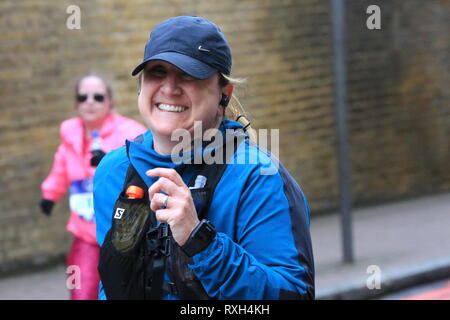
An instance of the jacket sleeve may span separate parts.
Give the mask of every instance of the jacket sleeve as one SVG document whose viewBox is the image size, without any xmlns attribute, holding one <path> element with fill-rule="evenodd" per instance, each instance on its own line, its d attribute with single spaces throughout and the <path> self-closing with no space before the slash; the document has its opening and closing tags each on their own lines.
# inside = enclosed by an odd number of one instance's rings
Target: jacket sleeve
<svg viewBox="0 0 450 320">
<path fill-rule="evenodd" d="M 310 239 L 308 219 L 309 215 L 306 199 L 296 204 L 301 207 L 294 212 L 290 206 L 281 174 L 263 176 L 255 170 L 249 178 L 245 188 L 240 197 L 235 225 L 235 236 L 218 232 L 213 242 L 204 250 L 193 257 L 191 267 L 209 295 L 221 299 L 299 299 L 310 299 L 314 297 L 313 270 L 312 252 Z M 294 217 L 293 214 L 302 214 L 303 218 Z M 295 195 L 303 197 L 303 193 Z"/>
<path fill-rule="evenodd" d="M 66 153 L 64 145 L 60 144 L 54 156 L 52 168 L 49 174 L 43 182 L 41 186 L 42 196 L 45 199 L 53 201 L 59 201 L 67 191 L 69 183 L 69 180 L 67 175 L 65 153 Z"/>
<path fill-rule="evenodd" d="M 115 202 L 119 195 L 126 175 L 126 171 L 128 167 L 128 163 L 124 150 L 124 146 L 108 153 L 100 163 L 94 175 L 94 207 L 96 219 L 96 235 L 99 246 L 102 246 L 104 239 L 112 224 L 112 214 Z M 98 300 L 106 300 L 106 296 L 101 282 L 100 281 Z"/>
</svg>

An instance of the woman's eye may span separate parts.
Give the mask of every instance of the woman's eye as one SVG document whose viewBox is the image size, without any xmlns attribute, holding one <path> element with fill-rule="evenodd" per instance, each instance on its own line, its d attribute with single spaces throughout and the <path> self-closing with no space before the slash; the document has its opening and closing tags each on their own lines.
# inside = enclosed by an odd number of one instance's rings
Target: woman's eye
<svg viewBox="0 0 450 320">
<path fill-rule="evenodd" d="M 162 68 L 153 68 L 148 71 L 149 75 L 160 78 L 165 77 L 166 73 L 166 70 Z"/>
<path fill-rule="evenodd" d="M 195 80 L 195 78 L 185 73 L 182 73 L 180 77 L 183 81 L 191 81 Z"/>
</svg>

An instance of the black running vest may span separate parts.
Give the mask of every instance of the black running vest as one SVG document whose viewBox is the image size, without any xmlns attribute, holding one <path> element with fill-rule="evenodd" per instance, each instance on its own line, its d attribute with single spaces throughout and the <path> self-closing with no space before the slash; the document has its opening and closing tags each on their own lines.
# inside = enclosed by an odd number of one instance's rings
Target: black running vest
<svg viewBox="0 0 450 320">
<path fill-rule="evenodd" d="M 158 223 L 154 213 L 150 208 L 147 186 L 130 162 L 122 192 L 116 201 L 112 214 L 112 225 L 105 238 L 100 250 L 100 258 L 98 269 L 107 299 L 131 299 L 135 300 L 148 299 L 161 299 L 164 294 L 172 294 L 184 299 L 211 299 L 204 290 L 200 282 L 187 266 L 190 258 L 185 254 L 171 236 L 170 229 L 166 223 Z M 209 164 L 191 165 L 194 172 L 188 186 L 193 188 L 197 175 L 206 176 L 206 185 L 199 189 L 191 189 L 192 198 L 197 211 L 199 220 L 206 218 L 214 191 L 226 167 L 226 160 L 223 164 Z M 144 199 L 128 199 L 124 191 L 131 185 L 139 186 L 145 191 Z M 178 171 L 181 177 L 187 165 L 182 165 Z M 166 270 L 171 279 L 165 279 Z"/>
</svg>

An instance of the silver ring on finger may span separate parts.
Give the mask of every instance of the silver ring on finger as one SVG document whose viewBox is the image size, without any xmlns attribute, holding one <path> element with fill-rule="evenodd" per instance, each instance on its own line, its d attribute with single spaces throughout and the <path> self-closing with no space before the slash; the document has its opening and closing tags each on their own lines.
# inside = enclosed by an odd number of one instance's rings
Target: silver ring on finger
<svg viewBox="0 0 450 320">
<path fill-rule="evenodd" d="M 167 204 L 169 196 L 166 195 L 162 201 L 162 204 L 163 208 L 167 208 Z"/>
</svg>

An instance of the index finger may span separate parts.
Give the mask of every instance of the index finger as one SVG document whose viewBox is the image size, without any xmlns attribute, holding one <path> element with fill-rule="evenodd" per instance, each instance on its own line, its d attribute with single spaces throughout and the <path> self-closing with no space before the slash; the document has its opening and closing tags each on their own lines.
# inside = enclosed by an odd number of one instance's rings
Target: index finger
<svg viewBox="0 0 450 320">
<path fill-rule="evenodd" d="M 184 182 L 181 177 L 176 170 L 167 168 L 153 168 L 155 169 L 148 170 L 145 174 L 151 177 L 155 177 L 159 176 L 160 177 L 164 177 L 170 180 L 176 184 L 176 185 L 181 187 L 186 186 Z"/>
</svg>

